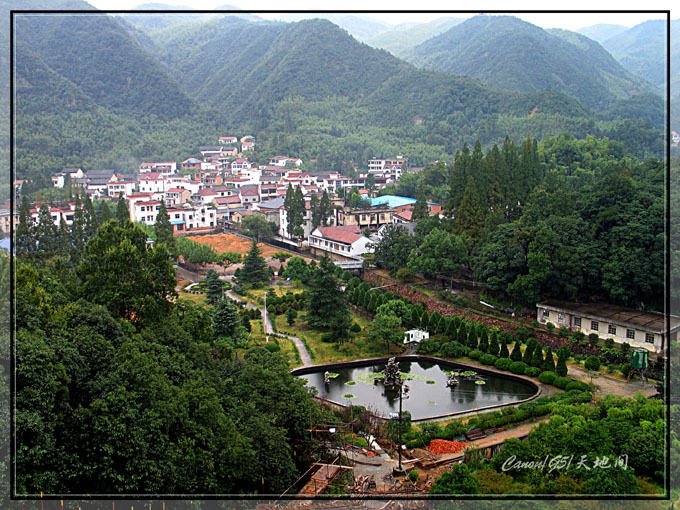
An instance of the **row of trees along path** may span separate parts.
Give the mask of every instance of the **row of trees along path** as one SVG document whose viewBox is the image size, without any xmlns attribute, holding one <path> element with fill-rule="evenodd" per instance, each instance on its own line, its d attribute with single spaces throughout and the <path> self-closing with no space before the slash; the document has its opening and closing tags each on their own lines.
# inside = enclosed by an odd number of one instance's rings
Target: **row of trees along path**
<svg viewBox="0 0 680 510">
<path fill-rule="evenodd" d="M 506 331 L 512 334 L 518 326 L 508 322 L 458 308 L 450 304 L 441 302 L 431 297 L 411 286 L 402 283 L 369 270 L 364 270 L 363 279 L 372 285 L 381 286 L 390 285 L 386 290 L 413 303 L 419 303 L 430 313 L 437 312 L 444 316 L 456 315 L 464 318 L 483 323 L 488 327 L 497 327 L 502 331 Z M 555 352 L 562 345 L 570 347 L 568 339 L 551 333 L 537 331 L 532 329 L 531 336 L 535 337 L 541 344 L 552 346 Z M 599 347 L 593 346 L 588 350 L 589 354 L 600 355 Z"/>
</svg>

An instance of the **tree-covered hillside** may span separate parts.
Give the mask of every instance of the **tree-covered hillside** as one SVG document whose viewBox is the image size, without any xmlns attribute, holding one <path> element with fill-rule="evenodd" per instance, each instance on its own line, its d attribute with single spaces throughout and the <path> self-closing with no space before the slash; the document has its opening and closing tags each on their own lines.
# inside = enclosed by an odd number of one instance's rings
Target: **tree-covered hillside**
<svg viewBox="0 0 680 510">
<path fill-rule="evenodd" d="M 522 91 L 552 89 L 567 93 L 577 98 L 586 106 L 600 109 L 608 107 L 617 99 L 624 99 L 637 93 L 652 91 L 652 87 L 644 81 L 629 74 L 609 55 L 600 49 L 597 44 L 575 33 L 566 38 L 562 31 L 554 34 L 514 17 L 502 16 L 477 16 L 417 46 L 407 60 L 422 67 L 475 77 L 487 85 L 497 88 Z"/>
<path fill-rule="evenodd" d="M 396 26 L 392 29 L 372 37 L 364 41 L 374 47 L 384 49 L 396 56 L 402 58 L 406 58 L 414 47 L 430 38 L 440 34 L 452 27 L 463 22 L 464 18 L 446 17 L 442 17 L 427 23 L 404 23 Z"/>
<path fill-rule="evenodd" d="M 606 40 L 628 30 L 628 27 L 622 25 L 608 24 L 597 24 L 591 26 L 578 29 L 577 32 L 601 44 Z"/>
</svg>

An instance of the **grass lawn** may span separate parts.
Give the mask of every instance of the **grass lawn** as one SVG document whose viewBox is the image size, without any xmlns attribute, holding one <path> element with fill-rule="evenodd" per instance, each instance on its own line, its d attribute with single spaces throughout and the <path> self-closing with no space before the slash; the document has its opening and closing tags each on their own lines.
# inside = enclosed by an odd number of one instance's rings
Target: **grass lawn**
<svg viewBox="0 0 680 510">
<path fill-rule="evenodd" d="M 206 294 L 195 294 L 182 291 L 178 291 L 178 298 L 193 302 L 199 304 L 207 304 L 206 299 Z"/>
<path fill-rule="evenodd" d="M 268 343 L 274 343 L 279 345 L 281 353 L 287 361 L 290 367 L 294 368 L 302 365 L 299 355 L 293 341 L 289 339 L 270 337 Z M 241 358 L 247 350 L 254 347 L 265 345 L 265 337 L 263 331 L 263 324 L 261 320 L 250 320 L 251 328 L 250 338 L 246 349 L 238 349 L 238 354 Z"/>
<path fill-rule="evenodd" d="M 342 344 L 322 342 L 321 337 L 324 332 L 310 328 L 299 316 L 293 326 L 288 325 L 285 314 L 270 316 L 275 321 L 277 332 L 293 335 L 305 340 L 313 358 L 315 364 L 332 363 L 371 357 L 386 356 L 387 352 L 384 343 L 376 344 L 366 339 L 365 332 L 370 326 L 371 320 L 354 312 L 351 319 L 362 327 L 362 331 L 358 333 L 350 333 L 350 338 Z M 392 354 L 398 354 L 397 348 L 393 346 Z"/>
</svg>

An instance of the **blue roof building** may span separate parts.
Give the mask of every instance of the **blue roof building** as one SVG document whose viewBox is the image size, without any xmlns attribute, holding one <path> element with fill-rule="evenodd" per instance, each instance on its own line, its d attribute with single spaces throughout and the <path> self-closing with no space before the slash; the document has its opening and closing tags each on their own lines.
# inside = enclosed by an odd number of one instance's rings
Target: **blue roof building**
<svg viewBox="0 0 680 510">
<path fill-rule="evenodd" d="M 371 206 L 386 205 L 391 208 L 399 207 L 406 205 L 411 205 L 416 203 L 417 199 L 408 197 L 404 197 L 393 195 L 385 195 L 380 197 L 370 198 Z M 426 202 L 431 205 L 440 205 L 433 202 Z"/>
</svg>

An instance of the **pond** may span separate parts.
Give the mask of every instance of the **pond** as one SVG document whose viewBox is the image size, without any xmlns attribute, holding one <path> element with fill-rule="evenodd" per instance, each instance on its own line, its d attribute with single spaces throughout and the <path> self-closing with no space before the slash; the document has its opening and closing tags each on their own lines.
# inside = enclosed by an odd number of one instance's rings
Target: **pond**
<svg viewBox="0 0 680 510">
<path fill-rule="evenodd" d="M 509 404 L 531 398 L 538 393 L 538 388 L 530 382 L 510 376 L 496 374 L 460 364 L 422 359 L 405 361 L 398 359 L 400 369 L 409 389 L 402 401 L 402 410 L 410 412 L 413 420 L 419 420 L 493 406 Z M 374 384 L 373 380 L 385 367 L 385 361 L 369 361 L 365 364 L 349 366 L 345 364 L 328 365 L 312 370 L 308 369 L 296 370 L 295 374 L 305 379 L 307 386 L 316 388 L 318 396 L 343 405 L 361 405 L 380 415 L 387 417 L 390 412 L 399 412 L 398 392 L 386 391 L 381 383 Z M 484 377 L 483 383 L 459 378 L 459 384 L 452 389 L 446 385 L 450 372 L 473 371 Z M 328 385 L 324 385 L 324 374 L 327 370 L 332 376 Z"/>
</svg>

